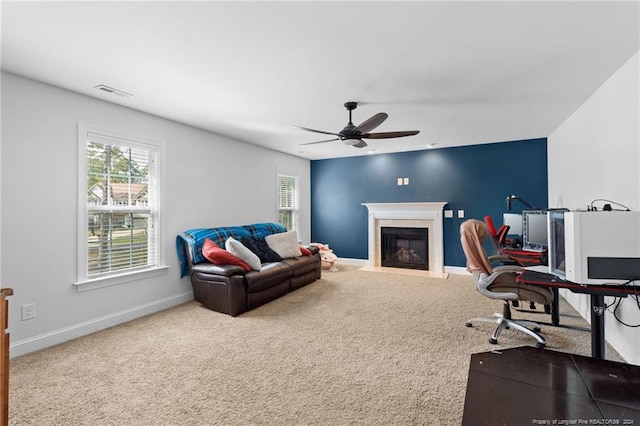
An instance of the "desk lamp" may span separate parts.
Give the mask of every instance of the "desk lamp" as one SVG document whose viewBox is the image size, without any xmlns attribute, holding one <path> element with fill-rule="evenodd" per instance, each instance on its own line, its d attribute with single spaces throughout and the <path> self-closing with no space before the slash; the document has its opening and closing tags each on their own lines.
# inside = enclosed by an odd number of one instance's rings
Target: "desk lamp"
<svg viewBox="0 0 640 426">
<path fill-rule="evenodd" d="M 517 195 L 511 195 L 506 198 L 507 211 L 511 211 L 511 204 L 512 200 L 517 200 L 521 202 L 523 204 L 529 209 L 533 209 L 533 210 L 537 209 Z"/>
</svg>

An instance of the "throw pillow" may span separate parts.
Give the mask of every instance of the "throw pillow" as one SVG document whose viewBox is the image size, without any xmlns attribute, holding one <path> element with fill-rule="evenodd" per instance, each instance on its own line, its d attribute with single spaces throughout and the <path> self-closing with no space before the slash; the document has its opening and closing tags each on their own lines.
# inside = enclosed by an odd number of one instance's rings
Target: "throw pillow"
<svg viewBox="0 0 640 426">
<path fill-rule="evenodd" d="M 275 251 L 280 257 L 285 258 L 297 257 L 302 255 L 300 249 L 296 230 L 287 232 L 274 234 L 265 237 L 265 240 L 271 249 Z"/>
<path fill-rule="evenodd" d="M 282 259 L 277 253 L 270 248 L 264 239 L 260 239 L 248 237 L 243 237 L 241 241 L 243 245 L 250 249 L 253 253 L 257 255 L 262 263 L 273 262 L 280 262 Z"/>
<path fill-rule="evenodd" d="M 305 256 L 311 256 L 312 254 L 310 250 L 307 247 L 300 245 L 300 248 L 299 246 L 302 255 Z"/>
<path fill-rule="evenodd" d="M 241 259 L 250 266 L 251 269 L 259 271 L 261 268 L 261 262 L 258 256 L 246 247 L 240 242 L 236 240 L 232 237 L 229 237 L 225 242 L 225 249 Z"/>
<path fill-rule="evenodd" d="M 203 243 L 202 250 L 203 256 L 212 263 L 216 265 L 236 265 L 242 267 L 246 271 L 250 271 L 251 267 L 245 262 L 228 251 L 220 247 L 207 237 Z"/>
</svg>

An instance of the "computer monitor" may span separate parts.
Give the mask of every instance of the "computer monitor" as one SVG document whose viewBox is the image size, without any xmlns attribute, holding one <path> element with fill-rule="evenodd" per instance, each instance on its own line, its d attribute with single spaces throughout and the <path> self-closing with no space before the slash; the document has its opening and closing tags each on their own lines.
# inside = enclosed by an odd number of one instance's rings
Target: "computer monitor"
<svg viewBox="0 0 640 426">
<path fill-rule="evenodd" d="M 509 213 L 503 213 L 503 225 L 509 226 L 508 235 L 515 235 L 522 236 L 522 227 L 523 219 L 521 214 Z"/>
<path fill-rule="evenodd" d="M 548 235 L 547 212 L 546 210 L 524 210 L 522 213 L 523 250 L 534 251 L 543 251 L 547 249 L 548 243 Z"/>
</svg>

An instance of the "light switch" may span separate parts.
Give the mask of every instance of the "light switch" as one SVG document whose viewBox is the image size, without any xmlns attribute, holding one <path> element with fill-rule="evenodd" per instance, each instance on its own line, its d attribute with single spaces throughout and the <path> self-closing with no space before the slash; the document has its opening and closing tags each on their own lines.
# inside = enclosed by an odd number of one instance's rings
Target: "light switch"
<svg viewBox="0 0 640 426">
<path fill-rule="evenodd" d="M 447 218 L 453 218 L 453 210 L 444 210 L 444 217 Z"/>
<path fill-rule="evenodd" d="M 399 178 L 401 177 L 397 178 L 397 184 L 398 186 L 402 186 L 403 184 L 403 178 Z"/>
<path fill-rule="evenodd" d="M 464 210 L 458 210 L 458 218 L 464 218 Z"/>
<path fill-rule="evenodd" d="M 403 179 L 404 185 L 409 185 L 409 179 L 410 178 L 406 177 Z"/>
</svg>

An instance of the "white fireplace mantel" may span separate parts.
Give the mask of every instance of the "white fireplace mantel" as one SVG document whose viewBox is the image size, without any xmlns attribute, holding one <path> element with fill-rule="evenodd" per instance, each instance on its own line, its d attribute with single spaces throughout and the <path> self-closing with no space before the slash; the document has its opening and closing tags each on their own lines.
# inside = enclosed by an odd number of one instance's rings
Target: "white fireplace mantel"
<svg viewBox="0 0 640 426">
<path fill-rule="evenodd" d="M 448 202 L 409 202 L 407 203 L 361 203 L 368 208 L 368 266 L 376 267 L 381 266 L 381 252 L 380 247 L 381 233 L 380 226 L 424 227 L 428 229 L 429 260 L 428 267 L 431 272 L 442 273 L 444 269 L 443 218 L 443 208 Z"/>
</svg>

